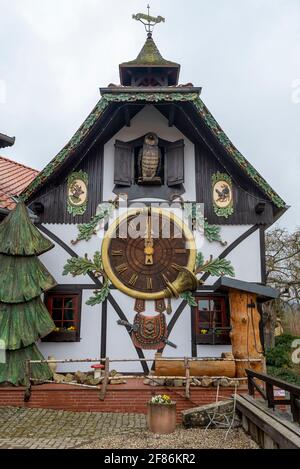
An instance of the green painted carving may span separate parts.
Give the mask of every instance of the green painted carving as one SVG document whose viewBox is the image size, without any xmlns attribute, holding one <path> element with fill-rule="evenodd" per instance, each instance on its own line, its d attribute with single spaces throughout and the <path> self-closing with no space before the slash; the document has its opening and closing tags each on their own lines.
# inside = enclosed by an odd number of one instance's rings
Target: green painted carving
<svg viewBox="0 0 300 469">
<path fill-rule="evenodd" d="M 204 262 L 204 257 L 202 253 L 198 252 L 197 254 L 195 270 L 195 274 L 204 273 L 208 273 L 214 276 L 223 276 L 225 275 L 233 277 L 235 276 L 235 272 L 233 267 L 230 261 L 226 259 L 222 259 L 218 258 L 214 259 L 212 255 L 208 261 Z"/>
<path fill-rule="evenodd" d="M 86 212 L 88 197 L 88 174 L 81 170 L 71 174 L 68 178 L 67 185 L 67 208 L 68 212 L 74 216 L 78 215 L 82 215 Z M 79 183 L 82 181 L 82 184 Z"/>
<path fill-rule="evenodd" d="M 233 201 L 232 186 L 232 181 L 229 175 L 225 173 L 222 173 L 218 172 L 212 175 L 212 187 L 214 192 L 215 185 L 220 181 L 223 181 L 229 185 L 224 188 L 225 191 L 229 186 L 229 193 L 227 194 L 230 199 L 229 204 L 225 207 L 219 207 L 216 202 L 214 198 L 214 193 L 213 196 L 213 201 L 214 211 L 217 216 L 227 218 L 234 213 Z"/>
<path fill-rule="evenodd" d="M 193 307 L 197 306 L 197 303 L 194 297 L 192 292 L 191 291 L 188 291 L 181 293 L 180 297 L 184 300 L 186 301 L 189 306 Z"/>
<path fill-rule="evenodd" d="M 87 254 L 83 257 L 79 257 L 77 258 L 73 257 L 68 260 L 64 267 L 63 275 L 67 275 L 70 274 L 74 277 L 80 275 L 86 275 L 91 272 L 97 278 L 102 277 L 103 281 L 103 285 L 102 288 L 94 291 L 94 295 L 87 300 L 86 305 L 93 305 L 101 303 L 106 299 L 109 293 L 109 287 L 110 283 L 103 269 L 101 255 L 99 251 L 94 253 L 93 260 L 90 260 L 87 255 Z"/>
<path fill-rule="evenodd" d="M 221 227 L 217 225 L 210 225 L 207 220 L 204 216 L 201 208 L 201 204 L 195 203 L 188 203 L 184 205 L 184 213 L 185 217 L 194 220 L 194 228 L 201 233 L 203 233 L 206 238 L 210 243 L 215 242 L 219 242 L 222 246 L 226 246 L 227 242 L 222 240 L 220 232 L 221 232 Z"/>
<path fill-rule="evenodd" d="M 53 325 L 52 321 L 49 321 L 49 313 L 40 297 L 38 297 L 27 303 L 10 304 L 0 303 L 0 311 L 1 339 L 5 342 L 7 349 L 14 350 L 29 346 L 37 340 L 49 334 L 53 329 Z"/>
<path fill-rule="evenodd" d="M 13 256 L 31 256 L 43 254 L 54 247 L 54 244 L 49 240 L 41 235 L 38 229 L 30 222 L 28 224 L 28 219 L 27 210 L 24 204 L 18 204 L 15 209 L 4 220 L 0 225 L 0 253 Z"/>
<path fill-rule="evenodd" d="M 11 303 L 20 303 L 29 301 L 35 298 L 51 288 L 56 284 L 52 276 L 39 260 L 36 256 L 11 256 L 0 254 L 0 261 L 2 276 L 0 283 L 0 302 Z"/>
<path fill-rule="evenodd" d="M 269 185 L 265 180 L 234 146 L 213 117 L 197 93 L 182 93 L 178 92 L 159 92 L 147 93 L 143 92 L 129 93 L 116 93 L 106 94 L 97 104 L 85 121 L 67 144 L 58 154 L 33 181 L 22 194 L 22 200 L 26 201 L 36 192 L 63 163 L 73 156 L 78 147 L 87 139 L 94 126 L 101 117 L 103 113 L 111 103 L 140 102 L 144 103 L 175 102 L 190 102 L 195 108 L 201 118 L 205 123 L 208 128 L 223 147 L 229 156 L 253 181 L 277 207 L 282 208 L 286 207 L 285 203 L 280 197 Z"/>
<path fill-rule="evenodd" d="M 89 241 L 96 232 L 97 226 L 102 222 L 107 219 L 111 216 L 115 208 L 114 202 L 104 203 L 99 206 L 97 211 L 98 213 L 91 219 L 89 223 L 83 224 L 78 225 L 78 229 L 79 233 L 76 240 L 71 241 L 73 245 L 82 240 Z"/>
<path fill-rule="evenodd" d="M 16 207 L 0 226 L 0 340 L 5 344 L 6 354 L 6 363 L 0 363 L 0 383 L 10 383 L 17 386 L 26 384 L 24 372 L 25 363 L 26 359 L 43 359 L 42 355 L 35 346 L 35 342 L 48 334 L 54 329 L 55 325 L 40 298 L 41 293 L 56 286 L 56 282 L 36 256 L 54 247 L 31 223 L 26 208 L 23 203 L 19 203 Z M 51 379 L 52 373 L 47 364 L 33 366 L 32 377 L 41 380 Z"/>
<path fill-rule="evenodd" d="M 44 360 L 43 356 L 34 343 L 28 347 L 15 350 L 6 350 L 6 363 L 0 363 L 0 383 L 8 383 L 17 386 L 23 386 L 27 385 L 25 377 L 26 375 L 25 365 L 27 360 Z M 41 364 L 33 364 L 31 368 L 31 378 L 39 381 L 40 382 L 51 380 L 53 376 L 52 372 L 46 363 Z"/>
</svg>

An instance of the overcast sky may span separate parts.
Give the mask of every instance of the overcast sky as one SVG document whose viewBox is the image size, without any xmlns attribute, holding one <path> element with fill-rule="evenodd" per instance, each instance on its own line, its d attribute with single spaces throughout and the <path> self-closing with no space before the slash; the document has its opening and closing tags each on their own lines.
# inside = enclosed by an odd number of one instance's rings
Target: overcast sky
<svg viewBox="0 0 300 469">
<path fill-rule="evenodd" d="M 167 22 L 156 27 L 154 38 L 163 56 L 181 64 L 181 83 L 191 82 L 196 86 L 203 86 L 202 99 L 236 146 L 292 208 L 281 220 L 281 224 L 291 229 L 300 226 L 300 131 L 300 0 L 151 0 L 151 14 L 164 16 Z M 72 136 L 99 99 L 99 87 L 119 82 L 118 64 L 136 57 L 145 40 L 145 33 L 141 24 L 130 19 L 133 13 L 146 12 L 147 0 L 0 0 L 0 132 L 16 137 L 16 144 L 11 148 L 1 150 L 1 154 L 40 170 L 47 164 Z"/>
</svg>

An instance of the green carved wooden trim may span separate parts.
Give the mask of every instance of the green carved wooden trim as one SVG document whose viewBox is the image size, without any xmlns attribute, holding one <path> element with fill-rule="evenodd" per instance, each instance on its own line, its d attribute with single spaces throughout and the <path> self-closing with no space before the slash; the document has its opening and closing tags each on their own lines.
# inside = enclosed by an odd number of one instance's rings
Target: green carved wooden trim
<svg viewBox="0 0 300 469">
<path fill-rule="evenodd" d="M 39 296 L 44 292 L 54 287 L 56 284 L 55 280 L 38 258 L 34 256 L 29 257 L 13 256 L 15 257 L 0 254 L 0 264 L 1 268 L 0 273 L 0 302 L 7 303 L 21 303 L 29 301 Z"/>
<path fill-rule="evenodd" d="M 46 252 L 54 247 L 53 243 L 41 234 L 39 230 L 31 223 L 26 206 L 20 202 L 15 208 L 3 221 L 0 225 L 0 253 L 15 256 L 28 256 L 39 255 Z"/>
<path fill-rule="evenodd" d="M 256 170 L 250 163 L 236 148 L 227 136 L 210 112 L 199 96 L 193 103 L 199 114 L 203 119 L 207 126 L 212 132 L 222 146 L 223 146 L 227 153 L 254 182 L 267 196 L 277 207 L 282 208 L 286 207 L 286 205 L 282 198 L 277 194 L 260 174 Z"/>
<path fill-rule="evenodd" d="M 220 181 L 225 181 L 228 185 L 230 189 L 231 194 L 229 195 L 231 196 L 230 203 L 225 207 L 219 207 L 216 203 L 213 195 L 213 203 L 214 211 L 217 216 L 227 218 L 234 213 L 233 198 L 232 185 L 232 181 L 230 176 L 226 173 L 216 172 L 218 173 L 213 174 L 212 177 L 212 188 L 214 191 L 215 184 L 219 182 Z"/>
<path fill-rule="evenodd" d="M 196 92 L 186 93 L 182 93 L 178 92 L 161 92 L 147 93 L 143 92 L 129 93 L 119 93 L 106 94 L 97 104 L 85 121 L 67 144 L 33 181 L 22 194 L 22 200 L 26 201 L 30 197 L 36 192 L 65 161 L 72 157 L 77 149 L 89 135 L 93 127 L 108 107 L 110 103 L 122 103 L 141 102 L 145 103 L 172 102 L 189 102 L 193 104 L 199 115 L 203 120 L 208 128 L 223 147 L 227 153 L 236 163 L 252 180 L 278 208 L 283 208 L 287 206 L 281 198 L 270 186 L 266 181 L 244 157 L 235 147 L 226 135 Z"/>
<path fill-rule="evenodd" d="M 95 290 L 93 296 L 88 299 L 86 303 L 88 305 L 94 306 L 94 305 L 102 303 L 109 295 L 109 289 L 110 283 L 103 269 L 101 253 L 97 250 L 94 254 L 92 261 L 88 257 L 86 253 L 84 257 L 71 257 L 64 266 L 63 275 L 67 275 L 70 274 L 74 277 L 80 275 L 86 275 L 92 272 L 96 278 L 103 277 L 103 285 L 101 289 Z"/>
<path fill-rule="evenodd" d="M 12 304 L 0 303 L 0 337 L 4 342 L 6 350 L 14 350 L 29 346 L 41 338 L 47 335 L 54 330 L 55 325 L 46 307 L 40 297 L 26 303 Z"/>
<path fill-rule="evenodd" d="M 26 372 L 25 368 L 26 364 L 26 360 L 44 360 L 43 356 L 35 344 L 33 344 L 27 347 L 12 351 L 8 350 L 6 352 L 6 363 L 0 363 L 0 383 L 8 383 L 17 386 L 26 386 Z M 53 374 L 47 363 L 41 363 L 39 364 L 32 364 L 31 369 L 31 378 L 38 380 L 42 382 L 53 378 Z"/>
<path fill-rule="evenodd" d="M 184 214 L 187 219 L 190 219 L 188 224 L 191 224 L 191 219 L 195 229 L 201 233 L 203 233 L 206 238 L 210 243 L 215 242 L 219 242 L 222 246 L 226 246 L 227 242 L 222 240 L 221 235 L 221 226 L 217 225 L 210 225 L 207 220 L 204 216 L 201 208 L 201 204 L 188 202 L 189 203 L 184 204 Z"/>
<path fill-rule="evenodd" d="M 96 232 L 97 226 L 102 222 L 107 219 L 111 216 L 116 206 L 114 202 L 109 202 L 107 203 L 103 203 L 98 206 L 97 212 L 95 216 L 91 218 L 90 222 L 85 224 L 81 224 L 77 226 L 79 234 L 76 239 L 71 241 L 73 245 L 82 240 L 89 241 Z"/>
<path fill-rule="evenodd" d="M 86 211 L 88 199 L 88 174 L 82 170 L 75 172 L 68 176 L 67 185 L 67 208 L 68 212 L 74 216 L 79 215 L 83 215 Z M 81 203 L 77 201 L 81 194 L 77 195 L 69 192 L 72 192 L 78 188 L 74 186 L 77 180 L 83 181 L 85 186 L 84 190 L 86 191 L 85 195 L 83 191 L 83 193 L 85 196 Z M 79 190 L 83 190 L 80 187 Z"/>
<path fill-rule="evenodd" d="M 208 272 L 211 276 L 223 276 L 225 275 L 233 277 L 235 276 L 234 268 L 229 260 L 225 259 L 216 258 L 214 259 L 211 255 L 209 260 L 205 261 L 203 253 L 199 251 L 196 258 L 195 273 L 196 275 L 202 273 Z"/>
</svg>

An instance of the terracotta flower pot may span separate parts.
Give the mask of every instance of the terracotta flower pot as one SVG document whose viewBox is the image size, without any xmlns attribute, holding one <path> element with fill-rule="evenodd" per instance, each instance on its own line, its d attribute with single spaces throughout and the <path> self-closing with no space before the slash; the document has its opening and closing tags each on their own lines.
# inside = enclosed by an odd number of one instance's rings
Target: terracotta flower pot
<svg viewBox="0 0 300 469">
<path fill-rule="evenodd" d="M 159 434 L 168 434 L 174 432 L 176 428 L 176 402 L 169 404 L 156 404 L 148 403 L 147 416 L 147 425 L 151 432 Z"/>
</svg>

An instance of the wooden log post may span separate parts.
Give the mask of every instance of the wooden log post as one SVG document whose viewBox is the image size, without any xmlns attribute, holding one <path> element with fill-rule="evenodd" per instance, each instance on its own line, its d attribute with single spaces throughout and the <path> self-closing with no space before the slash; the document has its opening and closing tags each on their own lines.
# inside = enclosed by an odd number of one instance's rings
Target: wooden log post
<svg viewBox="0 0 300 469">
<path fill-rule="evenodd" d="M 260 331 L 259 326 L 261 319 L 257 306 L 257 295 L 237 290 L 231 289 L 229 293 L 230 307 L 230 316 L 232 329 L 230 334 L 232 346 L 232 352 L 235 359 L 261 359 L 261 362 L 252 362 L 248 361 L 240 362 L 236 361 L 236 376 L 241 377 L 246 376 L 245 369 L 248 368 L 259 372 L 263 372 L 263 352 L 260 337 Z"/>
<path fill-rule="evenodd" d="M 104 401 L 105 399 L 107 388 L 109 381 L 109 372 L 110 374 L 109 367 L 109 358 L 107 357 L 106 356 L 105 363 L 104 377 L 103 379 L 100 393 L 99 398 L 100 400 Z"/>
</svg>

